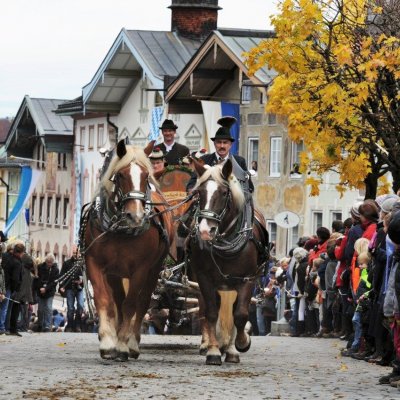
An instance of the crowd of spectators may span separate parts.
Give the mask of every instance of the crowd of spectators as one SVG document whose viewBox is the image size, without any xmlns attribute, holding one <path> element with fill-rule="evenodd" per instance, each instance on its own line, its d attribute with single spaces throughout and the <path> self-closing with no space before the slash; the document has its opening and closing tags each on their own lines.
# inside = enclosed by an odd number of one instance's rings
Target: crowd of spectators
<svg viewBox="0 0 400 400">
<path fill-rule="evenodd" d="M 400 198 L 395 195 L 385 195 L 373 200 L 366 200 L 352 206 L 349 219 L 333 221 L 331 228 L 319 227 L 314 235 L 301 237 L 295 248 L 290 251 L 289 256 L 278 261 L 272 259 L 265 272 L 258 282 L 254 291 L 251 317 L 255 326 L 255 334 L 264 335 L 270 331 L 270 322 L 276 319 L 276 305 L 284 290 L 287 301 L 285 316 L 289 323 L 291 337 L 339 338 L 346 344 L 341 352 L 342 356 L 378 365 L 393 367 L 392 372 L 379 378 L 379 384 L 388 384 L 400 388 L 400 270 L 398 266 L 400 258 Z"/>
<path fill-rule="evenodd" d="M 1 243 L 0 292 L 0 335 L 22 336 L 20 332 L 57 332 L 61 331 L 86 332 L 97 332 L 97 318 L 89 318 L 88 313 L 83 309 L 84 297 L 82 273 L 78 267 L 71 271 L 71 266 L 76 260 L 76 249 L 71 259 L 65 261 L 63 267 L 61 275 L 53 254 L 48 253 L 42 263 L 26 253 L 24 243 L 16 240 Z M 67 298 L 67 319 L 61 311 L 54 308 L 53 302 L 58 288 L 61 297 Z"/>
</svg>

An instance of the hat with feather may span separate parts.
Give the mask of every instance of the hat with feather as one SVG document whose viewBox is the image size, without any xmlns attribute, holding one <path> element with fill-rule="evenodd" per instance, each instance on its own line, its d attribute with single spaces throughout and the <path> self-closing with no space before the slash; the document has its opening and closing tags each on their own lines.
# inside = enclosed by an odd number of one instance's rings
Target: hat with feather
<svg viewBox="0 0 400 400">
<path fill-rule="evenodd" d="M 226 116 L 221 118 L 216 122 L 221 126 L 217 131 L 215 135 L 211 140 L 213 141 L 218 140 L 229 140 L 234 143 L 235 139 L 231 136 L 230 130 L 231 126 L 235 123 L 236 123 L 236 118 L 231 116 Z"/>
</svg>

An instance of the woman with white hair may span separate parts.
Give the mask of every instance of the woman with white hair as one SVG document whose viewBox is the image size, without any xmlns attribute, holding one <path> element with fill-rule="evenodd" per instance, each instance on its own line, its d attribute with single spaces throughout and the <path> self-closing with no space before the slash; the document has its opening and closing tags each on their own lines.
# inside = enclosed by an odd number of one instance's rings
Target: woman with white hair
<svg viewBox="0 0 400 400">
<path fill-rule="evenodd" d="M 59 270 L 55 262 L 55 258 L 52 253 L 48 253 L 45 258 L 44 262 L 38 266 L 38 280 L 37 284 L 38 288 L 38 309 L 39 331 L 46 332 L 51 332 L 52 328 L 52 306 L 57 284 L 56 281 L 59 275 Z"/>
</svg>

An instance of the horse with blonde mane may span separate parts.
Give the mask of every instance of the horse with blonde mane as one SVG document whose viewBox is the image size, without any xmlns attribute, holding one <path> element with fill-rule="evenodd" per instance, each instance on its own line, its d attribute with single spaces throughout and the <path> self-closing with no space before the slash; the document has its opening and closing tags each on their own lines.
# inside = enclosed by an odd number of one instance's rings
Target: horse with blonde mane
<svg viewBox="0 0 400 400">
<path fill-rule="evenodd" d="M 250 195 L 245 193 L 232 172 L 232 163 L 229 159 L 222 165 L 206 168 L 194 160 L 198 179 L 193 191 L 197 196 L 194 224 L 187 241 L 187 256 L 197 279 L 203 299 L 206 325 L 203 334 L 201 350 L 206 349 L 206 364 L 221 365 L 221 353 L 226 353 L 225 362 L 239 363 L 239 352 L 246 352 L 250 347 L 250 337 L 245 329 L 248 318 L 248 311 L 255 280 L 262 270 L 268 257 L 268 234 L 265 228 L 265 221 L 261 214 L 255 211 Z"/>
<path fill-rule="evenodd" d="M 140 332 L 142 321 L 148 309 L 152 293 L 156 286 L 159 273 L 173 237 L 172 220 L 163 196 L 155 190 L 155 183 L 152 173 L 152 167 L 147 157 L 150 151 L 127 145 L 121 140 L 117 146 L 116 153 L 105 170 L 101 179 L 96 197 L 84 214 L 81 223 L 81 251 L 84 256 L 89 278 L 93 286 L 94 300 L 100 321 L 99 329 L 100 349 L 101 357 L 107 359 L 119 359 L 124 362 L 130 357 L 137 358 L 139 354 Z"/>
</svg>

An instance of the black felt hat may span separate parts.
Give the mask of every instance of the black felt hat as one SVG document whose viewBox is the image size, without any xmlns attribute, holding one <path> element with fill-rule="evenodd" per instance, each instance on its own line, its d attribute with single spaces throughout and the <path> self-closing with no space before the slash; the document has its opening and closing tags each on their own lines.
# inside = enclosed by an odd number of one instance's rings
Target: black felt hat
<svg viewBox="0 0 400 400">
<path fill-rule="evenodd" d="M 235 123 L 236 123 L 236 118 L 235 118 L 231 116 L 226 116 L 221 118 L 216 122 L 221 126 L 217 131 L 215 135 L 211 140 L 214 141 L 219 139 L 224 140 L 229 140 L 234 143 L 235 139 L 231 136 L 230 130 L 231 126 Z"/>
<path fill-rule="evenodd" d="M 175 130 L 179 127 L 176 125 L 175 125 L 173 121 L 169 119 L 165 119 L 161 126 L 161 127 L 158 128 L 162 130 L 164 129 L 168 129 Z"/>
</svg>

